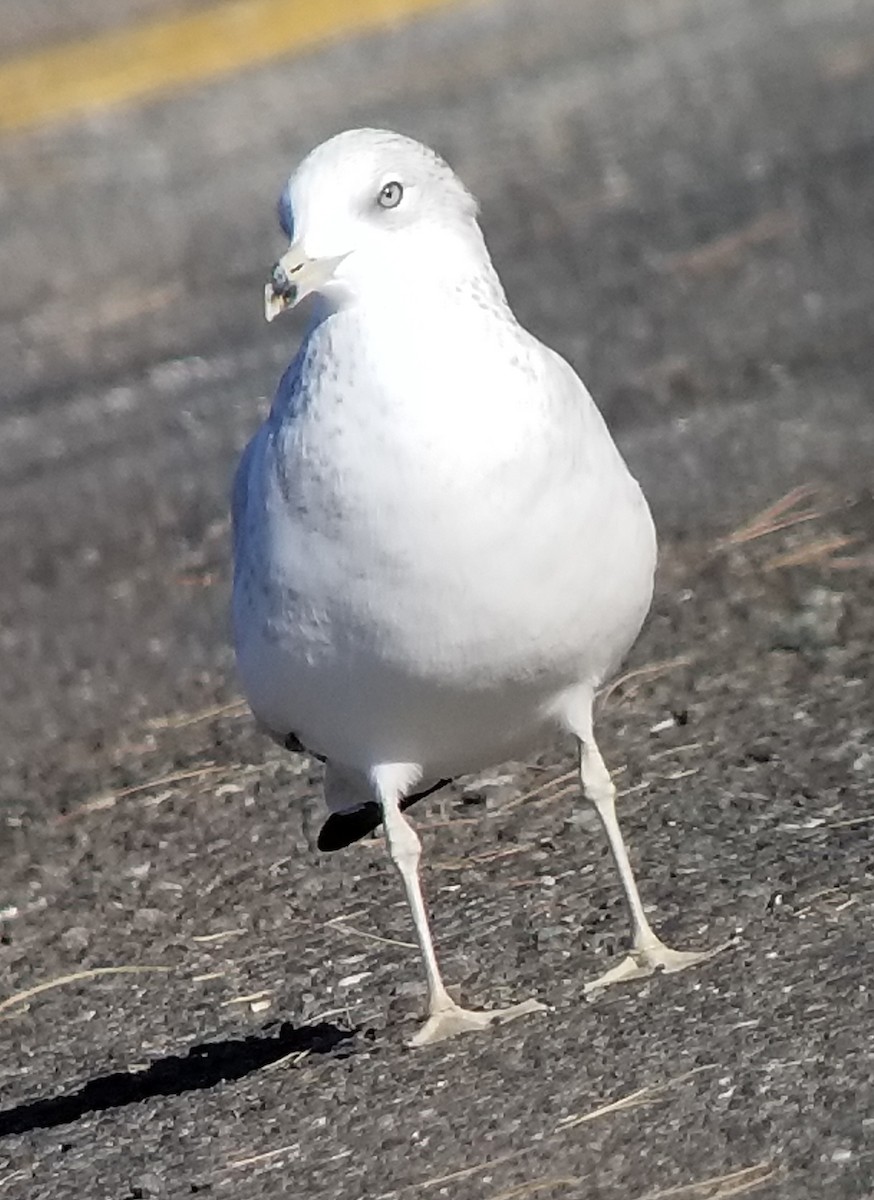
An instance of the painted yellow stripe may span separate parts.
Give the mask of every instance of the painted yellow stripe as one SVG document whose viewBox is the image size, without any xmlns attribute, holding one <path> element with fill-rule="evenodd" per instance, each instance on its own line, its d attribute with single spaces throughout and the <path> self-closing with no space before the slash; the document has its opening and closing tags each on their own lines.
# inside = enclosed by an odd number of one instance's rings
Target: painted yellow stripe
<svg viewBox="0 0 874 1200">
<path fill-rule="evenodd" d="M 299 51 L 341 35 L 377 28 L 414 14 L 447 6 L 452 0 L 239 0 L 129 29 L 107 32 L 88 40 L 60 45 L 0 64 L 0 132 L 39 125 L 189 85 Z"/>
</svg>

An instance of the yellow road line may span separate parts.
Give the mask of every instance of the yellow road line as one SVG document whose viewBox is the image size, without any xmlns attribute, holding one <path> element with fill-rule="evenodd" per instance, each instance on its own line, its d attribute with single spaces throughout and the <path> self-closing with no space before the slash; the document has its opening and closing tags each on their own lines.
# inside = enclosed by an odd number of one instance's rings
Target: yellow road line
<svg viewBox="0 0 874 1200">
<path fill-rule="evenodd" d="M 341 35 L 373 29 L 414 14 L 446 6 L 452 0 L 237 0 L 190 13 L 53 47 L 0 64 L 0 132 L 40 125 L 206 80 L 308 48 Z"/>
</svg>

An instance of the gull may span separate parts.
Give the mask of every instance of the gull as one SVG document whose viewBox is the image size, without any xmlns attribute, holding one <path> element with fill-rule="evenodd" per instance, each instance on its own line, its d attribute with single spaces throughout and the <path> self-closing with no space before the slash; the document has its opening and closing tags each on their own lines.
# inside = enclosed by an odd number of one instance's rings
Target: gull
<svg viewBox="0 0 874 1200">
<path fill-rule="evenodd" d="M 449 995 L 438 966 L 420 881 L 421 842 L 404 809 L 448 778 L 520 757 L 557 729 L 578 741 L 581 794 L 600 817 L 630 910 L 633 943 L 627 957 L 586 988 L 587 993 L 658 970 L 677 971 L 710 956 L 664 946 L 647 921 L 615 813 L 615 788 L 593 734 L 593 695 L 634 643 L 650 606 L 657 549 L 652 517 L 592 398 L 570 365 L 521 326 L 510 309 L 477 221 L 477 202 L 448 165 L 430 148 L 389 130 L 359 129 L 340 133 L 308 153 L 279 197 L 279 221 L 290 244 L 275 265 L 264 293 L 267 319 L 313 295 L 310 327 L 279 384 L 269 415 L 241 455 L 233 490 L 233 624 L 238 673 L 258 724 L 289 749 L 306 749 L 325 762 L 324 796 L 331 815 L 319 843 L 324 849 L 342 845 L 382 821 L 389 855 L 402 880 L 424 967 L 429 1015 L 411 1042 L 419 1046 L 544 1009 L 536 999 L 492 1011 L 465 1010 Z"/>
</svg>

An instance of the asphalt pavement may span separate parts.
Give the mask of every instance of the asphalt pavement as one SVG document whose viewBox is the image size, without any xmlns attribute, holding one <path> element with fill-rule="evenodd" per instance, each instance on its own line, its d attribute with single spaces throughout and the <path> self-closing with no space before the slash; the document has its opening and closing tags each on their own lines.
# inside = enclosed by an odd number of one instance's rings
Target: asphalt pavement
<svg viewBox="0 0 874 1200">
<path fill-rule="evenodd" d="M 0 705 L 0 1196 L 58 1200 L 190 1196 L 485 1200 L 708 1200 L 751 1193 L 773 1200 L 874 1197 L 871 968 L 874 567 L 874 411 L 874 5 L 751 0 L 488 0 L 454 5 L 219 76 L 0 134 Z M 581 371 L 654 505 L 663 552 L 654 610 L 622 680 L 600 702 L 601 745 L 622 793 L 620 813 L 654 924 L 674 946 L 725 948 L 700 969 L 623 987 L 588 1003 L 582 989 L 622 949 L 626 918 L 604 843 L 576 798 L 568 745 L 463 781 L 419 806 L 429 904 L 447 980 L 473 1005 L 539 996 L 547 1014 L 414 1053 L 404 1046 L 423 1004 L 407 913 L 378 837 L 331 856 L 318 854 L 320 765 L 266 743 L 238 700 L 228 641 L 228 488 L 233 465 L 295 347 L 301 321 L 262 322 L 262 282 L 282 243 L 273 208 L 282 180 L 306 150 L 341 127 L 391 126 L 437 146 L 480 198 L 487 239 L 517 315 Z M 9 57 L 167 14 L 163 0 L 22 7 L 0 0 Z"/>
</svg>

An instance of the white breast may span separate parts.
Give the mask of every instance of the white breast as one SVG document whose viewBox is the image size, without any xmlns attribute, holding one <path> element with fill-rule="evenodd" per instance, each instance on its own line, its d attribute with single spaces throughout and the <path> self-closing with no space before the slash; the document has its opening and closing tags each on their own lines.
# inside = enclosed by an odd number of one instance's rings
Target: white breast
<svg viewBox="0 0 874 1200">
<path fill-rule="evenodd" d="M 509 353 L 502 324 L 492 338 L 461 323 L 452 346 L 452 362 L 438 361 L 422 372 L 421 313 L 406 338 L 393 321 L 391 367 L 386 372 L 381 326 L 357 327 L 348 314 L 338 314 L 315 330 L 292 413 L 278 410 L 256 438 L 244 464 L 247 494 L 237 516 L 234 622 L 240 677 L 255 714 L 277 733 L 296 732 L 309 747 L 362 770 L 383 762 L 418 763 L 425 775 L 458 773 L 512 756 L 533 741 L 554 717 L 556 698 L 576 684 L 597 684 L 632 644 L 649 605 L 655 556 L 652 520 L 593 403 L 568 366 L 515 327 L 518 340 Z"/>
</svg>

